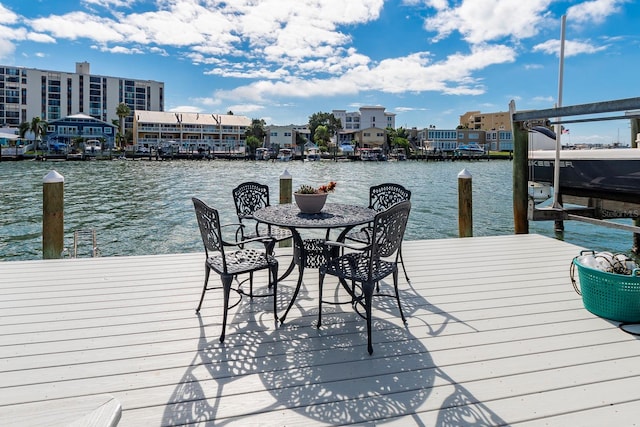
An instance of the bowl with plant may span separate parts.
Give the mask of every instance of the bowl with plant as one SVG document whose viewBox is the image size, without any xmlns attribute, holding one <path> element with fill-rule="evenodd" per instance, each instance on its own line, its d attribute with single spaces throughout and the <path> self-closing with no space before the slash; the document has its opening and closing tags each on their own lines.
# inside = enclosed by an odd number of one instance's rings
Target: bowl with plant
<svg viewBox="0 0 640 427">
<path fill-rule="evenodd" d="M 295 193 L 294 191 L 294 197 L 298 207 L 302 213 L 313 214 L 320 213 L 326 202 L 327 197 L 329 193 L 334 191 L 336 186 L 336 182 L 332 181 L 327 184 L 316 187 L 308 185 L 301 185 Z"/>
</svg>

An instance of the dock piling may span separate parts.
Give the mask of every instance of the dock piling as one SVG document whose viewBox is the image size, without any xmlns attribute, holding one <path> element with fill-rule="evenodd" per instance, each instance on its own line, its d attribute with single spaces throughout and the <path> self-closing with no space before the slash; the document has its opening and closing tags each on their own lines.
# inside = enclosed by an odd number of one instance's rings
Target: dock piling
<svg viewBox="0 0 640 427">
<path fill-rule="evenodd" d="M 43 240 L 43 259 L 58 259 L 62 257 L 64 238 L 64 177 L 54 170 L 52 170 L 43 178 L 43 230 L 42 234 Z"/>
<path fill-rule="evenodd" d="M 279 192 L 279 204 L 288 204 L 292 203 L 292 175 L 285 169 L 280 176 L 279 185 L 280 185 Z M 292 239 L 288 239 L 279 243 L 279 247 L 290 247 L 292 244 Z"/>
<path fill-rule="evenodd" d="M 458 175 L 458 213 L 459 233 L 459 237 L 473 237 L 472 187 L 472 176 L 467 169 L 463 169 Z"/>
<path fill-rule="evenodd" d="M 286 168 L 280 176 L 280 181 L 279 204 L 287 204 L 292 203 L 292 177 Z"/>
</svg>

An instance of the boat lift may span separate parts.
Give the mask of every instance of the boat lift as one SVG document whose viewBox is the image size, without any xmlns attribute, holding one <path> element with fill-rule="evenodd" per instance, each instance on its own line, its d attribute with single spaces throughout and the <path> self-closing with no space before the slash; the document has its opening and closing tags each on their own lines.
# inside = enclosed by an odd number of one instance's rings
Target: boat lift
<svg viewBox="0 0 640 427">
<path fill-rule="evenodd" d="M 598 225 L 634 232 L 634 252 L 640 251 L 640 188 L 636 201 L 618 200 L 605 194 L 579 195 L 566 191 L 549 207 L 538 208 L 530 197 L 528 189 L 528 130 L 535 126 L 543 126 L 626 119 L 631 121 L 631 148 L 637 149 L 637 136 L 640 131 L 640 97 L 539 110 L 517 112 L 514 100 L 509 104 L 512 126 L 514 146 L 513 167 L 513 201 L 515 234 L 528 234 L 528 220 L 553 220 L 557 222 L 568 220 L 576 220 Z M 634 218 L 635 225 L 621 224 L 606 220 L 613 218 Z M 575 204 L 579 207 L 565 208 L 560 202 Z M 559 162 L 555 161 L 553 166 L 559 170 Z M 610 115 L 623 112 L 623 115 Z M 553 190 L 559 191 L 560 187 Z"/>
</svg>

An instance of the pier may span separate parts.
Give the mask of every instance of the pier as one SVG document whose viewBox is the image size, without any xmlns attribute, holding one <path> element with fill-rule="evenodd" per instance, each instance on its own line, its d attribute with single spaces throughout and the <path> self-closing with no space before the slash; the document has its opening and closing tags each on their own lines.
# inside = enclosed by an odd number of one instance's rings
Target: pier
<svg viewBox="0 0 640 427">
<path fill-rule="evenodd" d="M 275 327 L 269 298 L 244 299 L 230 312 L 225 343 L 219 343 L 222 292 L 208 291 L 200 317 L 195 314 L 204 278 L 204 253 L 27 261 L 0 262 L 0 418 L 14 425 L 64 425 L 87 418 L 118 421 L 120 426 L 191 424 L 289 426 L 362 424 L 409 425 L 520 425 L 579 426 L 628 425 L 636 424 L 640 398 L 640 340 L 620 329 L 618 324 L 588 313 L 570 283 L 569 264 L 582 248 L 532 233 L 505 236 L 406 241 L 402 249 L 411 284 L 400 278 L 401 296 L 408 324 L 403 326 L 392 300 L 375 300 L 373 311 L 374 354 L 367 355 L 365 322 L 347 306 L 324 306 L 323 327 L 316 329 L 318 288 L 316 274 L 307 274 L 298 300 L 283 325 Z M 279 284 L 279 307 L 285 307 L 295 284 L 295 274 Z M 291 248 L 277 248 L 282 270 Z M 342 291 L 331 294 L 331 282 L 325 282 L 325 297 L 342 298 Z M 266 276 L 256 275 L 256 283 L 266 283 Z"/>
</svg>

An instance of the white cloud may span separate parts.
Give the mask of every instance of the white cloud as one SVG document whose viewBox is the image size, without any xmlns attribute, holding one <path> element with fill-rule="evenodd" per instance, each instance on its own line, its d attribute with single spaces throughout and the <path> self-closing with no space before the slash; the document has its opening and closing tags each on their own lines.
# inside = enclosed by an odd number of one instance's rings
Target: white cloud
<svg viewBox="0 0 640 427">
<path fill-rule="evenodd" d="M 393 110 L 399 113 L 415 111 L 429 111 L 429 109 L 428 108 L 424 108 L 406 107 L 397 107 Z"/>
<path fill-rule="evenodd" d="M 89 5 L 93 5 L 105 7 L 107 8 L 112 7 L 130 7 L 136 0 L 82 0 L 82 3 Z"/>
<path fill-rule="evenodd" d="M 234 114 L 241 114 L 245 115 L 263 110 L 265 107 L 261 105 L 253 104 L 238 104 L 236 105 L 232 105 L 228 107 L 228 110 L 230 110 L 234 112 Z"/>
<path fill-rule="evenodd" d="M 485 92 L 481 82 L 471 77 L 472 72 L 484 68 L 489 65 L 513 61 L 515 53 L 511 48 L 504 46 L 476 46 L 469 55 L 455 54 L 439 62 L 432 62 L 430 53 L 418 53 L 405 57 L 386 59 L 371 67 L 361 66 L 355 67 L 341 75 L 324 79 L 316 78 L 303 79 L 298 77 L 293 77 L 285 81 L 259 81 L 227 91 L 217 91 L 215 98 L 250 100 L 261 102 L 274 96 L 283 96 L 305 98 L 352 94 L 374 90 L 389 93 L 437 91 L 449 94 L 480 94 Z"/>
<path fill-rule="evenodd" d="M 464 0 L 455 8 L 443 8 L 440 2 L 433 2 L 433 5 L 439 8 L 435 15 L 425 20 L 425 29 L 436 32 L 434 41 L 438 41 L 447 37 L 455 31 L 459 32 L 466 41 L 473 44 L 498 40 L 513 37 L 518 39 L 527 38 L 535 35 L 544 24 L 550 0 Z"/>
<path fill-rule="evenodd" d="M 193 106 L 176 106 L 178 107 L 174 107 L 167 110 L 169 112 L 173 112 L 192 113 L 199 113 L 203 112 L 201 108 Z"/>
<path fill-rule="evenodd" d="M 11 41 L 6 39 L 1 36 L 0 37 L 0 59 L 8 58 L 8 57 L 12 56 L 15 52 L 15 44 Z"/>
<path fill-rule="evenodd" d="M 578 24 L 592 23 L 599 24 L 605 21 L 608 16 L 621 12 L 621 5 L 630 1 L 631 0 L 594 0 L 580 3 L 576 5 L 572 6 L 567 9 L 567 21 L 573 24 L 580 25 Z"/>
<path fill-rule="evenodd" d="M 565 49 L 564 53 L 565 57 L 575 56 L 581 54 L 592 54 L 606 50 L 609 46 L 596 46 L 587 41 L 577 41 L 565 40 Z M 549 40 L 543 43 L 538 44 L 533 47 L 533 51 L 541 52 L 558 56 L 560 55 L 561 41 L 557 39 L 555 40 Z"/>
</svg>

